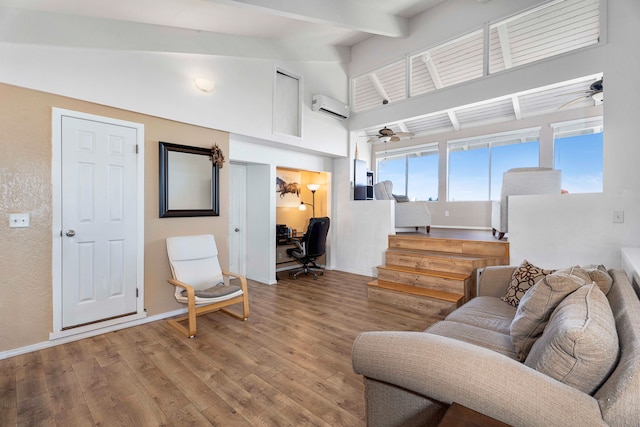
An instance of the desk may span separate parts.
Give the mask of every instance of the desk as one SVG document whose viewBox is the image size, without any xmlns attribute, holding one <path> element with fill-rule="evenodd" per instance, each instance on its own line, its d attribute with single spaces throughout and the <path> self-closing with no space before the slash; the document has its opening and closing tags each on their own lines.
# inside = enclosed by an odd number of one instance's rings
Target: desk
<svg viewBox="0 0 640 427">
<path fill-rule="evenodd" d="M 294 239 L 299 241 L 303 238 L 301 237 L 296 237 L 287 239 L 287 241 L 280 243 L 276 242 L 276 272 L 289 269 L 298 266 L 299 264 L 294 258 L 290 257 L 287 253 L 287 249 L 297 248 L 293 241 Z"/>
<path fill-rule="evenodd" d="M 287 254 L 287 249 L 296 248 L 294 240 L 302 241 L 303 236 L 298 236 L 296 237 L 292 237 L 287 240 L 280 243 L 276 242 L 276 272 L 287 270 L 301 266 L 301 264 Z M 326 255 L 324 254 L 317 259 L 317 265 L 325 265 L 326 261 Z"/>
</svg>

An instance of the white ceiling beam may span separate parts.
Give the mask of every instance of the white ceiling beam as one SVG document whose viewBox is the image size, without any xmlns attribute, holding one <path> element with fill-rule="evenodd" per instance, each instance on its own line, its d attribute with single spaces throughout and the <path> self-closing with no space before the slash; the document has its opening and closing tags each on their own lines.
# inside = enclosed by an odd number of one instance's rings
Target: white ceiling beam
<svg viewBox="0 0 640 427">
<path fill-rule="evenodd" d="M 314 0 L 207 0 L 213 2 L 240 7 L 245 7 L 279 16 L 315 23 L 332 25 L 372 34 L 393 37 L 407 37 L 409 33 L 408 19 L 369 8 L 362 5 L 364 3 L 351 0 L 324 0 L 320 1 Z"/>
<path fill-rule="evenodd" d="M 511 97 L 513 107 L 516 119 L 518 120 L 522 119 L 522 113 L 520 104 L 519 99 L 517 95 L 515 95 Z"/>
<path fill-rule="evenodd" d="M 372 73 L 368 76 L 376 91 L 382 99 L 391 102 L 390 98 L 379 79 L 375 73 Z"/>
<path fill-rule="evenodd" d="M 513 67 L 511 48 L 507 25 L 508 24 L 504 23 L 497 26 L 498 33 L 505 69 L 508 69 Z"/>
<path fill-rule="evenodd" d="M 459 121 L 455 113 L 456 112 L 452 110 L 448 110 L 447 113 L 452 124 L 452 125 L 456 131 L 460 130 L 461 126 Z"/>
<path fill-rule="evenodd" d="M 405 122 L 403 121 L 401 121 L 396 124 L 399 126 L 401 132 L 408 133 L 410 133 L 410 131 Z"/>
<path fill-rule="evenodd" d="M 440 77 L 437 69 L 430 55 L 426 54 L 421 56 L 421 60 L 423 61 L 429 72 L 431 76 L 433 82 L 436 89 L 440 89 L 444 86 Z"/>
<path fill-rule="evenodd" d="M 348 62 L 350 54 L 349 48 L 340 46 L 326 46 L 226 34 L 112 20 L 41 12 L 0 7 L 0 42 L 84 48 L 98 48 L 131 51 L 193 54 L 266 59 L 319 61 L 324 62 Z"/>
</svg>

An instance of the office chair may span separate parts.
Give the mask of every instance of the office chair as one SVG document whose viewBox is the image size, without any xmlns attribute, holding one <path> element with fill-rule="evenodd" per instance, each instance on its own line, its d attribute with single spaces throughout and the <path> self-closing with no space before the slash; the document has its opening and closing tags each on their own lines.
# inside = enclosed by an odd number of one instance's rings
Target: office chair
<svg viewBox="0 0 640 427">
<path fill-rule="evenodd" d="M 168 279 L 168 283 L 176 287 L 174 295 L 177 301 L 188 306 L 188 315 L 179 318 L 167 320 L 169 324 L 189 338 L 193 338 L 196 333 L 196 316 L 219 310 L 241 320 L 246 320 L 249 316 L 249 307 L 246 277 L 222 270 L 218 260 L 218 252 L 214 236 L 210 235 L 170 237 L 166 239 L 167 252 L 173 279 Z M 242 304 L 242 316 L 230 311 L 225 308 L 235 304 Z M 239 285 L 229 284 L 229 278 L 235 278 L 239 280 Z M 179 323 L 188 319 L 188 328 Z"/>
<path fill-rule="evenodd" d="M 316 259 L 323 255 L 326 249 L 326 240 L 331 220 L 327 217 L 311 218 L 306 232 L 300 242 L 294 241 L 297 247 L 293 248 L 287 250 L 287 254 L 296 259 L 303 267 L 296 270 L 291 270 L 289 274 L 291 278 L 296 279 L 299 274 L 312 274 L 317 281 L 318 275 L 323 275 L 323 270 L 315 263 Z"/>
</svg>

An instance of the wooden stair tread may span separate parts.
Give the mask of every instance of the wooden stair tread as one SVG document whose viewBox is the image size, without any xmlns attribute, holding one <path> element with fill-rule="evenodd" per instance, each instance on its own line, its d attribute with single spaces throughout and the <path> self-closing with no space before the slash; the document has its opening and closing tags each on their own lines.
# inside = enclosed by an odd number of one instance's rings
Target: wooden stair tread
<svg viewBox="0 0 640 427">
<path fill-rule="evenodd" d="M 469 278 L 471 274 L 448 272 L 444 271 L 440 271 L 410 267 L 399 266 L 397 265 L 385 264 L 376 268 L 382 269 L 401 272 L 405 273 L 409 273 L 419 275 L 443 278 L 447 279 L 464 281 Z"/>
<path fill-rule="evenodd" d="M 394 282 L 390 282 L 376 279 L 368 283 L 368 286 L 382 288 L 419 296 L 423 296 L 453 303 L 458 304 L 464 299 L 464 295 L 425 288 L 402 284 Z"/>
<path fill-rule="evenodd" d="M 502 258 L 501 256 L 466 253 L 449 252 L 441 251 L 424 250 L 416 249 L 394 248 L 388 248 L 386 252 L 398 253 L 396 254 L 422 255 L 436 257 L 449 258 L 472 259 L 477 259 L 481 260 Z"/>
<path fill-rule="evenodd" d="M 389 235 L 389 238 L 395 240 L 415 240 L 419 241 L 423 240 L 427 238 L 432 241 L 456 242 L 462 243 L 471 242 L 483 244 L 500 245 L 507 245 L 510 243 L 507 241 L 494 239 L 480 240 L 471 240 L 463 238 L 440 237 L 424 236 L 420 235 L 400 234 L 396 234 L 394 235 Z"/>
</svg>

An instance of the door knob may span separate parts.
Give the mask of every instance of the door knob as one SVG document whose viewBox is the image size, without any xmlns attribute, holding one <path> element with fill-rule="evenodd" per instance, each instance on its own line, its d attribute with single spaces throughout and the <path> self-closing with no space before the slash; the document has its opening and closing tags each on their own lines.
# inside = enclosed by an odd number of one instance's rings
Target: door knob
<svg viewBox="0 0 640 427">
<path fill-rule="evenodd" d="M 76 234 L 74 230 L 67 230 L 65 233 L 67 237 L 72 237 L 76 235 L 74 234 Z"/>
<path fill-rule="evenodd" d="M 239 228 L 235 228 L 234 230 L 235 232 L 239 232 L 241 230 Z"/>
</svg>

